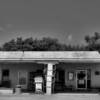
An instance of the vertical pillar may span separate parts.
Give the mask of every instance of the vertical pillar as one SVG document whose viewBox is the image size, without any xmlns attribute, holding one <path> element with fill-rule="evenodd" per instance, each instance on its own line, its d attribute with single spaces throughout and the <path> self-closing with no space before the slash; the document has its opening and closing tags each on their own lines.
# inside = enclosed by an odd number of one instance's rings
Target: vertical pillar
<svg viewBox="0 0 100 100">
<path fill-rule="evenodd" d="M 0 83 L 1 85 L 2 77 L 2 71 L 0 67 Z"/>
<path fill-rule="evenodd" d="M 52 92 L 52 82 L 53 70 L 53 63 L 48 63 L 47 66 L 47 71 L 46 84 L 46 94 L 50 95 Z"/>
</svg>

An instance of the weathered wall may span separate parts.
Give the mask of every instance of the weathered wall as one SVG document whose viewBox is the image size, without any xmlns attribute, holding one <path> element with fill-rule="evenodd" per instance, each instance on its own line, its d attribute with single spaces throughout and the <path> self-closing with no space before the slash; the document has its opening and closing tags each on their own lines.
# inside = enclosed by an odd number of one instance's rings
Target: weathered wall
<svg viewBox="0 0 100 100">
<path fill-rule="evenodd" d="M 96 76 L 98 75 L 95 75 L 95 71 L 100 71 L 100 64 L 91 64 L 87 63 L 89 64 L 83 63 L 79 63 L 81 64 L 75 63 L 67 63 L 63 64 L 62 63 L 55 65 L 58 67 L 56 68 L 61 68 L 65 70 L 65 82 L 66 86 L 70 86 L 71 84 L 75 89 L 76 85 L 76 75 L 75 70 L 90 69 L 91 69 L 91 87 L 100 87 L 100 75 Z M 38 69 L 43 69 L 44 64 L 43 66 L 43 64 L 27 63 L 0 63 L 0 70 L 5 69 L 10 69 L 10 78 L 12 86 L 13 87 L 15 87 L 18 83 L 18 72 L 22 70 L 22 71 L 26 71 L 27 73 L 31 71 L 36 71 Z M 74 72 L 74 79 L 73 81 L 69 81 L 68 78 L 68 72 Z"/>
<path fill-rule="evenodd" d="M 28 72 L 31 72 L 31 71 L 35 72 L 37 69 L 42 69 L 43 68 L 43 65 L 40 64 L 35 64 L 35 63 L 0 63 L 0 70 L 2 70 L 2 69 L 9 69 L 10 73 L 9 73 L 10 75 L 9 75 L 9 78 L 11 80 L 11 85 L 12 85 L 12 87 L 15 87 L 16 85 L 18 85 L 18 73 L 19 71 L 27 72 L 27 75 L 28 75 Z M 27 77 L 28 78 L 28 77 Z M 27 80 L 28 80 L 28 79 Z M 27 82 L 28 83 L 28 82 Z"/>
<path fill-rule="evenodd" d="M 97 87 L 100 87 L 100 75 L 95 75 L 95 71 L 100 71 L 100 64 L 95 64 L 91 63 L 93 64 L 87 63 L 89 64 L 85 63 L 67 63 L 65 64 L 60 64 L 57 65 L 56 64 L 57 68 L 61 68 L 65 70 L 65 85 L 69 87 L 71 84 L 75 89 L 76 87 L 76 72 L 75 71 L 79 70 L 90 69 L 91 71 L 91 87 L 95 87 L 93 88 Z M 68 72 L 74 72 L 74 80 L 70 81 L 68 79 Z"/>
<path fill-rule="evenodd" d="M 100 89 L 100 75 L 95 75 L 95 71 L 99 71 L 100 73 L 100 64 L 98 65 L 94 65 L 91 72 L 91 86 L 94 87 L 99 87 Z"/>
</svg>

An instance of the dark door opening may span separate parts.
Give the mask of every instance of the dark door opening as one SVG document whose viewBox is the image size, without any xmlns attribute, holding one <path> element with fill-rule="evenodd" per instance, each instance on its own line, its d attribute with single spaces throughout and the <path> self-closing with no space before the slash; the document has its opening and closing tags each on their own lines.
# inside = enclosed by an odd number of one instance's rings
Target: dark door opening
<svg viewBox="0 0 100 100">
<path fill-rule="evenodd" d="M 56 71 L 55 80 L 55 84 L 54 91 L 56 92 L 60 92 L 64 90 L 65 82 L 65 71 L 62 69 L 57 69 Z"/>
<path fill-rule="evenodd" d="M 87 71 L 85 70 L 79 70 L 78 72 L 77 70 L 77 75 L 76 79 L 77 89 L 87 89 Z"/>
<path fill-rule="evenodd" d="M 2 81 L 1 86 L 4 87 L 10 88 L 10 84 L 9 75 L 9 69 L 3 69 L 2 72 Z"/>
<path fill-rule="evenodd" d="M 87 88 L 88 90 L 91 89 L 91 69 L 87 69 Z"/>
<path fill-rule="evenodd" d="M 29 76 L 28 85 L 28 91 L 35 91 L 35 87 L 34 82 L 35 72 L 29 72 Z"/>
<path fill-rule="evenodd" d="M 35 71 L 29 72 L 29 74 L 28 78 L 29 76 L 28 81 L 28 91 L 33 92 L 35 92 L 35 83 L 34 78 L 37 76 L 42 76 L 43 78 L 43 71 L 41 70 L 36 70 L 38 71 L 33 72 Z"/>
</svg>

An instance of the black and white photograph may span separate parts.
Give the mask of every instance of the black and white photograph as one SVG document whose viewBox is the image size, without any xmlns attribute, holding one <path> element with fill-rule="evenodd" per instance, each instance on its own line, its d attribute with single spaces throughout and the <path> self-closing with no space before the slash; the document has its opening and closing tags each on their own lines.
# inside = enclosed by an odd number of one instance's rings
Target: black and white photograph
<svg viewBox="0 0 100 100">
<path fill-rule="evenodd" d="M 100 100 L 100 0 L 0 0 L 0 100 Z"/>
</svg>

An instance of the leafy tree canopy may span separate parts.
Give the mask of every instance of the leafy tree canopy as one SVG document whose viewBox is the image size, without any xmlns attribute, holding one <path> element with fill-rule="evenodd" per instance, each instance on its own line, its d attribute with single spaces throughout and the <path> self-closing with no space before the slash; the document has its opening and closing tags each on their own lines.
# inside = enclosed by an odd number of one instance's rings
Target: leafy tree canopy
<svg viewBox="0 0 100 100">
<path fill-rule="evenodd" d="M 85 41 L 86 39 L 87 47 L 86 45 L 87 50 L 94 51 L 95 50 L 100 51 L 100 33 L 96 32 L 95 32 L 93 36 L 88 36 L 90 35 L 85 36 Z"/>
<path fill-rule="evenodd" d="M 72 51 L 81 50 L 85 50 L 84 46 L 76 46 L 68 45 L 60 43 L 57 39 L 48 37 L 45 37 L 41 39 L 33 39 L 32 37 L 24 39 L 21 38 L 23 37 L 19 37 L 15 40 L 16 39 L 13 39 L 7 42 L 2 45 L 1 50 L 6 51 Z"/>
</svg>

